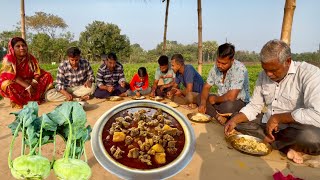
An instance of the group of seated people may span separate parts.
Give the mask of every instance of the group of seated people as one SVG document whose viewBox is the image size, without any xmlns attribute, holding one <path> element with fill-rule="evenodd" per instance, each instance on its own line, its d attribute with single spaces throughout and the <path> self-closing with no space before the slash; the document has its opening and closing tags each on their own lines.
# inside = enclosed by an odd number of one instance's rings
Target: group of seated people
<svg viewBox="0 0 320 180">
<path fill-rule="evenodd" d="M 37 61 L 28 51 L 27 45 L 24 39 L 17 37 L 10 40 L 8 47 L 8 54 L 4 57 L 0 77 L 0 92 L 3 97 L 9 98 L 12 107 L 21 107 L 29 101 L 36 101 L 40 103 L 44 101 L 69 101 L 75 98 L 87 100 L 91 97 L 102 98 L 113 96 L 138 96 L 145 95 L 166 97 L 187 108 L 198 108 L 199 112 L 208 114 L 224 125 L 225 134 L 228 136 L 233 133 L 234 129 L 242 133 L 258 137 L 271 144 L 274 148 L 286 153 L 288 158 L 297 163 L 303 163 L 303 154 L 320 155 L 320 72 L 319 68 L 305 62 L 292 61 L 290 47 L 284 42 L 280 40 L 271 40 L 264 45 L 260 53 L 260 60 L 263 71 L 259 73 L 253 93 L 250 99 L 248 72 L 244 64 L 234 58 L 235 50 L 234 45 L 227 43 L 218 46 L 216 60 L 208 75 L 206 83 L 192 65 L 186 64 L 181 54 L 174 54 L 171 58 L 171 63 L 166 55 L 160 56 L 158 60 L 159 66 L 156 70 L 154 83 L 150 88 L 146 67 L 140 67 L 130 83 L 126 82 L 123 66 L 119 63 L 116 54 L 110 53 L 104 58 L 103 63 L 99 68 L 95 79 L 93 71 L 88 61 L 81 58 L 81 51 L 76 47 L 72 47 L 67 50 L 68 59 L 59 65 L 55 88 L 53 88 L 53 78 L 49 73 L 41 69 Z M 217 94 L 211 94 L 210 90 L 212 86 L 217 86 Z"/>
</svg>

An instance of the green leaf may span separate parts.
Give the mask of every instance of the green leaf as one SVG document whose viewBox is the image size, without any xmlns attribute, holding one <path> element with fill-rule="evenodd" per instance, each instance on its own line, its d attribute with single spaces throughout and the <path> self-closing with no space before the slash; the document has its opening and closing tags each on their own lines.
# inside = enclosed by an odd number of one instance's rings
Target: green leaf
<svg viewBox="0 0 320 180">
<path fill-rule="evenodd" d="M 34 126 L 28 126 L 26 132 L 26 136 L 27 134 L 26 138 L 27 142 L 26 142 L 30 149 L 34 147 L 38 142 L 39 138 L 39 134 L 35 132 L 35 130 Z"/>
<path fill-rule="evenodd" d="M 46 144 L 50 142 L 50 138 L 53 136 L 43 136 L 42 139 L 42 144 L 41 142 L 42 145 Z"/>
<path fill-rule="evenodd" d="M 75 102 L 73 103 L 72 116 L 72 123 L 73 133 L 76 135 L 72 138 L 77 139 L 81 138 L 82 134 L 87 132 L 85 130 L 85 125 L 87 120 L 86 119 L 86 114 L 82 107 L 79 103 Z"/>
<path fill-rule="evenodd" d="M 24 126 L 27 127 L 29 126 L 37 120 L 38 114 L 38 104 L 35 102 L 30 102 L 26 105 L 24 105 L 23 109 L 17 112 L 13 112 L 9 113 L 12 114 L 16 116 L 15 121 L 11 123 L 8 127 L 11 129 L 13 135 L 16 129 L 19 122 L 24 122 Z M 21 131 L 20 129 L 19 131 Z"/>
<path fill-rule="evenodd" d="M 51 112 L 47 114 L 49 118 L 60 126 L 65 123 L 68 123 L 68 119 L 70 119 L 70 115 L 72 108 L 72 106 L 73 102 L 65 102 L 63 103 L 57 107 Z"/>
<path fill-rule="evenodd" d="M 32 110 L 33 110 L 33 114 L 36 116 L 38 116 L 38 108 L 39 110 L 37 102 L 33 101 L 30 102 L 26 105 L 23 106 L 26 107 Z"/>
<path fill-rule="evenodd" d="M 87 141 L 91 139 L 90 133 L 92 132 L 92 129 L 90 125 L 89 124 L 86 128 L 86 133 L 83 134 L 82 139 L 83 142 Z"/>
<path fill-rule="evenodd" d="M 43 123 L 42 126 L 44 127 L 41 127 L 45 130 L 55 131 L 57 130 L 57 126 L 58 126 L 57 122 L 56 122 L 49 118 L 47 114 L 43 114 L 41 118 L 43 122 L 41 123 Z"/>
<path fill-rule="evenodd" d="M 19 124 L 19 120 L 16 119 L 15 121 L 8 125 L 8 126 L 11 130 L 11 134 L 14 135 L 14 133 L 16 130 Z"/>
<path fill-rule="evenodd" d="M 76 140 L 81 138 L 85 135 L 87 134 L 87 130 L 86 130 L 85 126 L 81 126 L 83 127 L 78 127 L 76 131 L 72 132 L 74 133 L 74 135 L 73 139 Z"/>
</svg>

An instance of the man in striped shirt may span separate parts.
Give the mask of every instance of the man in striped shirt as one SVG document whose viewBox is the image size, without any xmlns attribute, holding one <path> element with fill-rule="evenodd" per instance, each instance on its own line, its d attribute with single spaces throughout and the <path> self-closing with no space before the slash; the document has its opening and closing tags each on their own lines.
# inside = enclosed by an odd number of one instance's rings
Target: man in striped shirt
<svg viewBox="0 0 320 180">
<path fill-rule="evenodd" d="M 80 98 L 80 100 L 88 100 L 95 90 L 94 77 L 93 71 L 88 60 L 82 59 L 80 55 L 81 53 L 80 49 L 76 47 L 72 47 L 67 50 L 68 59 L 60 64 L 58 70 L 55 89 L 49 90 L 46 95 L 46 101 L 71 101 L 75 98 Z"/>
<path fill-rule="evenodd" d="M 129 88 L 129 84 L 125 82 L 125 77 L 123 67 L 120 63 L 117 62 L 117 57 L 115 53 L 109 53 L 105 59 L 104 58 L 104 63 L 99 67 L 97 75 L 97 88 L 94 94 L 95 98 L 106 98 L 110 96 L 127 96 L 126 92 Z"/>
</svg>

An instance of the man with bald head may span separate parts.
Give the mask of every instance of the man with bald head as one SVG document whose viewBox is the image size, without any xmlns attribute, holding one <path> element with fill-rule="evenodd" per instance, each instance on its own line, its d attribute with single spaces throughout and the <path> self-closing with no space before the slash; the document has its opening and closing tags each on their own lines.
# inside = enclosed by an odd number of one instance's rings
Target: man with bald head
<svg viewBox="0 0 320 180">
<path fill-rule="evenodd" d="M 297 163 L 303 163 L 303 154 L 320 155 L 320 69 L 317 67 L 305 62 L 299 62 L 291 60 L 291 52 L 290 48 L 285 42 L 278 40 L 271 40 L 264 45 L 260 53 L 260 59 L 263 70 L 259 75 L 251 100 L 244 108 L 225 125 L 225 134 L 230 135 L 234 129 L 243 133 L 255 136 L 264 139 L 264 141 L 271 143 L 274 149 L 277 149 L 287 154 L 287 157 Z M 266 106 L 267 110 L 264 114 L 260 114 L 262 109 Z"/>
</svg>

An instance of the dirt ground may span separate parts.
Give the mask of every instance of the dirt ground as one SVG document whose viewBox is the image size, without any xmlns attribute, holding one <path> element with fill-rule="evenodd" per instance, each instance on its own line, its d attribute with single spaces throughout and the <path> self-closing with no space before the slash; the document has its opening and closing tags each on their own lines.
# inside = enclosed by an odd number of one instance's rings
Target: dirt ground
<svg viewBox="0 0 320 180">
<path fill-rule="evenodd" d="M 273 150 L 268 156 L 259 157 L 243 154 L 229 147 L 225 140 L 223 128 L 220 124 L 214 122 L 206 123 L 195 123 L 191 122 L 192 126 L 194 130 L 196 138 L 196 150 L 191 161 L 187 167 L 170 179 L 198 180 L 221 179 L 225 180 L 234 179 L 247 180 L 252 179 L 267 180 L 271 180 L 274 173 L 280 170 L 284 175 L 291 174 L 302 179 L 315 180 L 320 179 L 320 172 L 319 168 L 314 168 L 303 165 L 297 165 L 287 159 L 286 156 L 280 154 L 279 151 Z M 12 136 L 10 130 L 7 126 L 14 120 L 14 116 L 8 114 L 19 110 L 13 109 L 9 106 L 9 101 L 6 99 L 0 101 L 0 140 L 2 148 L 0 152 L 1 159 L 0 164 L 0 171 L 1 179 L 9 180 L 14 179 L 11 175 L 8 165 L 7 159 Z M 93 99 L 88 101 L 89 105 L 85 109 L 87 113 L 87 119 L 89 124 L 93 127 L 95 123 L 100 116 L 111 108 L 120 103 L 130 100 L 129 98 L 121 101 L 112 102 L 101 99 Z M 91 179 L 96 180 L 108 179 L 111 180 L 119 178 L 104 169 L 97 161 L 93 155 L 90 142 L 86 142 L 86 150 L 88 158 L 88 163 L 91 168 L 93 173 Z M 39 115 L 52 111 L 59 103 L 46 103 L 39 106 Z M 16 142 L 13 155 L 15 157 L 19 155 L 21 149 Z M 50 154 L 53 148 L 50 145 L 43 148 L 44 154 Z M 62 154 L 64 145 L 61 140 L 58 144 L 58 154 Z M 177 109 L 185 115 L 192 111 L 178 107 Z M 50 180 L 57 179 L 51 170 Z"/>
</svg>

